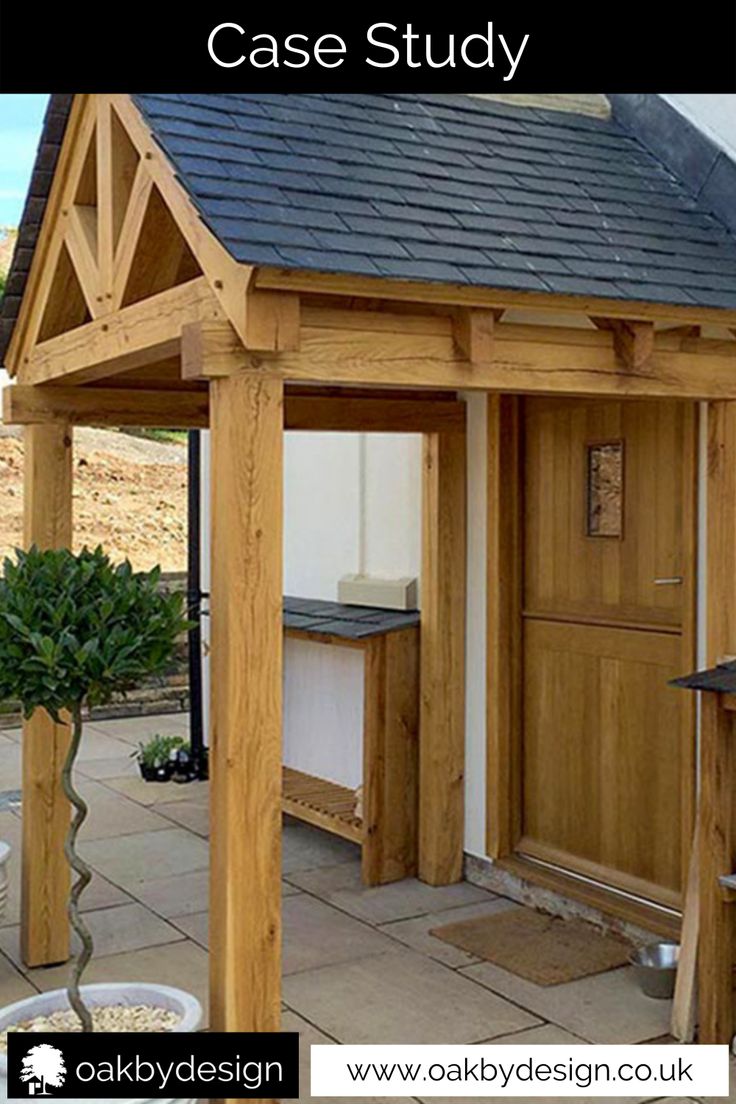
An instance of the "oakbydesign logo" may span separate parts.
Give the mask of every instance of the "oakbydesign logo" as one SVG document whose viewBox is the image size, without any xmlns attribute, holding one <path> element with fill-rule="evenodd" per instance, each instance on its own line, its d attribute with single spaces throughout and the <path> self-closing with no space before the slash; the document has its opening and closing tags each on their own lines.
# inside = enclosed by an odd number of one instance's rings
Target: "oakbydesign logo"
<svg viewBox="0 0 736 1104">
<path fill-rule="evenodd" d="M 20 1076 L 21 1080 L 28 1083 L 28 1096 L 54 1095 L 48 1092 L 49 1086 L 53 1088 L 62 1088 L 67 1074 L 63 1053 L 54 1046 L 43 1043 L 30 1048 L 23 1060 Z"/>
</svg>

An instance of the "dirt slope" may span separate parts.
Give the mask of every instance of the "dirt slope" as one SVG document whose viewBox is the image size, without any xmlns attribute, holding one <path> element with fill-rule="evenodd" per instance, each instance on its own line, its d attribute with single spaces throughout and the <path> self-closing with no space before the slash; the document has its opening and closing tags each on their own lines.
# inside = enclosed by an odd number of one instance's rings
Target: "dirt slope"
<svg viewBox="0 0 736 1104">
<path fill-rule="evenodd" d="M 136 568 L 145 569 L 159 563 L 165 571 L 180 571 L 186 568 L 187 471 L 185 445 L 166 444 L 105 430 L 80 429 L 75 432 L 74 467 L 74 547 L 101 545 L 116 559 L 128 557 Z M 20 543 L 22 530 L 22 438 L 17 430 L 0 426 L 0 554 L 4 555 Z"/>
<path fill-rule="evenodd" d="M 0 277 L 5 276 L 9 268 L 15 246 L 15 242 L 17 237 L 17 230 L 9 228 L 0 227 Z"/>
</svg>

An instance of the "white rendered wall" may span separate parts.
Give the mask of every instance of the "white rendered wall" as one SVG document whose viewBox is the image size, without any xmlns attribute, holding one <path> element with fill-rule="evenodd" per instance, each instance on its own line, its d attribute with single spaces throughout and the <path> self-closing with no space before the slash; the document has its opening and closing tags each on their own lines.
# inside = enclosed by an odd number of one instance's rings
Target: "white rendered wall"
<svg viewBox="0 0 736 1104">
<path fill-rule="evenodd" d="M 662 97 L 667 101 L 728 153 L 736 158 L 736 94 L 669 94 Z"/>
<path fill-rule="evenodd" d="M 384 577 L 419 576 L 421 546 L 421 437 L 409 435 L 375 435 L 293 432 L 285 435 L 284 476 L 284 594 L 336 601 L 338 580 L 345 574 L 363 572 Z M 360 782 L 362 770 L 362 721 L 363 681 L 361 652 L 287 639 L 284 654 L 284 753 L 287 764 L 355 788 Z M 209 591 L 209 433 L 202 433 L 203 537 L 203 590 Z M 205 700 L 209 698 L 209 664 L 205 661 Z M 208 639 L 209 619 L 204 619 L 203 634 Z"/>
<path fill-rule="evenodd" d="M 284 655 L 284 761 L 289 765 L 303 771 L 338 782 L 355 789 L 362 780 L 363 652 L 354 649 L 286 638 Z"/>
<path fill-rule="evenodd" d="M 417 436 L 302 433 L 286 433 L 285 446 L 284 590 L 291 595 L 335 600 L 338 579 L 344 574 L 361 572 L 385 576 L 419 576 L 421 553 L 421 438 Z M 355 788 L 361 780 L 363 683 L 361 654 L 352 650 L 289 639 L 285 643 L 284 700 L 284 754 L 287 764 Z M 468 394 L 468 550 L 466 744 L 466 850 L 479 855 L 485 854 L 485 722 L 486 464 L 486 397 L 479 394 Z M 203 522 L 203 590 L 209 590 L 209 433 L 202 433 Z M 209 693 L 209 673 L 205 662 L 205 702 Z M 208 638 L 209 620 L 205 618 L 202 632 Z"/>
<path fill-rule="evenodd" d="M 465 851 L 480 856 L 485 856 L 486 780 L 486 621 L 487 563 L 486 523 L 487 519 L 487 397 L 481 393 L 467 393 L 467 444 L 468 466 L 467 507 L 468 524 L 466 628 L 466 722 Z"/>
</svg>

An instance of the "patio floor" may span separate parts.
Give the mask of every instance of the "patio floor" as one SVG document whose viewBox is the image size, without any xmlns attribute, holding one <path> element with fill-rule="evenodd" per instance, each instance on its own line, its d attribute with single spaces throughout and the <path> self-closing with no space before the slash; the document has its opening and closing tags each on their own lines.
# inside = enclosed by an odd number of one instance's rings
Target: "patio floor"
<svg viewBox="0 0 736 1104">
<path fill-rule="evenodd" d="M 437 889 L 412 880 L 370 890 L 361 886 L 356 846 L 291 820 L 284 828 L 284 1028 L 300 1031 L 303 1042 L 303 1099 L 308 1099 L 308 1044 L 315 1042 L 392 1043 L 637 1043 L 667 1040 L 670 1004 L 641 996 L 628 967 L 546 989 L 441 943 L 428 932 L 440 924 L 516 907 L 515 903 L 467 883 Z M 187 733 L 186 714 L 95 722 L 87 725 L 79 766 L 79 787 L 90 805 L 90 819 L 83 829 L 81 851 L 97 873 L 82 904 L 96 940 L 96 955 L 84 978 L 88 981 L 143 980 L 183 986 L 207 1003 L 208 784 L 143 784 L 130 757 L 133 745 L 155 733 Z M 66 967 L 26 970 L 20 963 L 18 946 L 20 810 L 8 792 L 20 790 L 20 732 L 0 733 L 0 836 L 13 846 L 9 908 L 0 932 L 0 1005 L 66 984 Z"/>
</svg>

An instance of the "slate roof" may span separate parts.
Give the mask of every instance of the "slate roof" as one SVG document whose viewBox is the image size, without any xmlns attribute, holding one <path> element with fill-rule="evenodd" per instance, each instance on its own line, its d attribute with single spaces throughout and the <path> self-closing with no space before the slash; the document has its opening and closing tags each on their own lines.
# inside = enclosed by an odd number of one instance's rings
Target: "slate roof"
<svg viewBox="0 0 736 1104">
<path fill-rule="evenodd" d="M 34 167 L 22 215 L 14 254 L 0 308 L 0 358 L 3 356 L 11 335 L 18 312 L 45 208 L 73 97 L 69 94 L 58 94 L 50 96 Z"/>
<path fill-rule="evenodd" d="M 736 308 L 736 239 L 669 171 L 614 121 L 508 105 L 462 95 L 192 95 L 137 95 L 137 102 L 210 227 L 239 261 L 312 270 L 664 303 Z"/>
<path fill-rule="evenodd" d="M 371 276 L 704 307 L 736 309 L 736 237 L 666 167 L 616 121 L 499 103 L 463 95 L 275 94 L 180 94 L 135 95 L 136 101 L 207 224 L 239 261 L 262 265 Z M 21 226 L 21 242 L 3 309 L 0 354 L 16 316 L 44 197 L 35 189 Z M 68 97 L 53 97 L 38 170 L 46 176 Z"/>
<path fill-rule="evenodd" d="M 420 620 L 419 611 L 397 611 L 380 608 L 356 606 L 322 600 L 285 596 L 283 600 L 283 627 L 352 640 L 360 640 L 419 625 Z"/>
<path fill-rule="evenodd" d="M 736 662 L 728 661 L 711 668 L 671 680 L 670 685 L 676 687 L 695 690 L 732 693 L 736 691 Z"/>
</svg>

